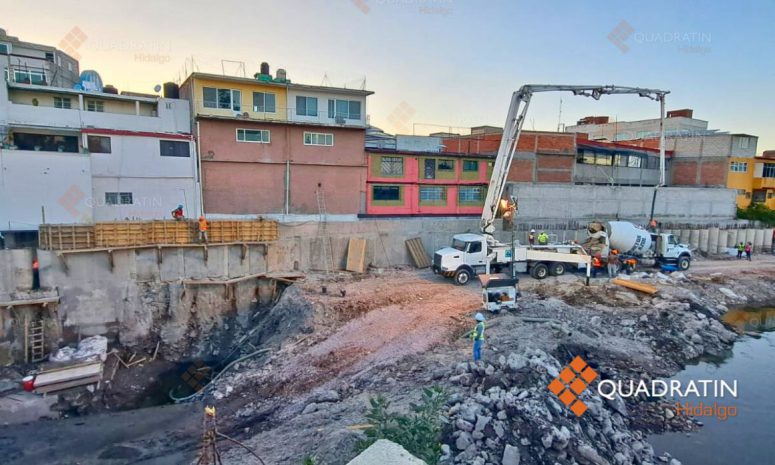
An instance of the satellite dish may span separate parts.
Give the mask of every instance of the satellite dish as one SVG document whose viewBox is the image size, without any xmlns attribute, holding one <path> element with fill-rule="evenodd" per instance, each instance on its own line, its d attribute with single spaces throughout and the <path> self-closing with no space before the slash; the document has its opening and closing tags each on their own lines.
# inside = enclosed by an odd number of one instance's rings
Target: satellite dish
<svg viewBox="0 0 775 465">
<path fill-rule="evenodd" d="M 161 85 L 157 85 L 154 87 L 154 91 L 158 93 L 159 92 L 162 90 L 162 86 Z"/>
</svg>

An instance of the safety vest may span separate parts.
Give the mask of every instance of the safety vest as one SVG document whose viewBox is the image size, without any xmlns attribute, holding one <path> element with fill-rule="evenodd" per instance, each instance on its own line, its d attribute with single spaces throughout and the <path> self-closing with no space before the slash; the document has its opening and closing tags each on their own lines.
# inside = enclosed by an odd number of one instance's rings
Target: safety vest
<svg viewBox="0 0 775 465">
<path fill-rule="evenodd" d="M 484 341 L 485 322 L 478 322 L 471 334 L 471 338 L 475 341 L 479 340 L 480 341 Z"/>
<path fill-rule="evenodd" d="M 203 220 L 199 220 L 199 230 L 203 232 L 206 231 L 207 231 L 208 227 L 207 220 L 205 219 L 201 219 Z"/>
<path fill-rule="evenodd" d="M 602 267 L 602 262 L 597 256 L 593 257 L 592 263 L 593 267 L 598 268 Z"/>
<path fill-rule="evenodd" d="M 540 233 L 542 234 L 539 234 L 538 239 L 539 244 L 544 244 L 548 243 L 548 239 L 549 239 L 548 235 L 544 233 Z"/>
<path fill-rule="evenodd" d="M 744 251 L 745 246 L 741 243 L 742 244 L 738 244 L 737 249 L 737 250 L 742 252 L 743 251 Z"/>
</svg>

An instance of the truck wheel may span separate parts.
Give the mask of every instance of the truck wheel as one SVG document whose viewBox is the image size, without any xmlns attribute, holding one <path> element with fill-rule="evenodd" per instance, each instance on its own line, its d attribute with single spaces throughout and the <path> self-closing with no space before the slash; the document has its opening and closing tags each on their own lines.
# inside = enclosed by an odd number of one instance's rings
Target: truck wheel
<svg viewBox="0 0 775 465">
<path fill-rule="evenodd" d="M 690 268 L 690 261 L 689 257 L 685 256 L 680 256 L 682 257 L 679 257 L 677 265 L 678 265 L 679 270 L 684 271 Z"/>
<path fill-rule="evenodd" d="M 532 267 L 531 274 L 532 277 L 538 280 L 541 280 L 545 278 L 549 275 L 549 269 L 546 264 L 542 263 L 538 263 Z"/>
<path fill-rule="evenodd" d="M 560 276 L 564 274 L 566 270 L 564 264 L 559 262 L 555 262 L 550 265 L 549 270 L 550 275 L 555 276 Z"/>
<path fill-rule="evenodd" d="M 461 269 L 456 272 L 454 277 L 454 281 L 456 285 L 465 285 L 469 282 L 471 277 L 471 273 L 465 269 Z"/>
</svg>

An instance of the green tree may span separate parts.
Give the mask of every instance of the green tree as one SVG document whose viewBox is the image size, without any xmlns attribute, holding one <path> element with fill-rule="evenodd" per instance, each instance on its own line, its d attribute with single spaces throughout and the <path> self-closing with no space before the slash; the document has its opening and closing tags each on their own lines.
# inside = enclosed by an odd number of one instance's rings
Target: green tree
<svg viewBox="0 0 775 465">
<path fill-rule="evenodd" d="M 741 219 L 755 220 L 766 224 L 770 226 L 775 225 L 775 210 L 770 209 L 761 203 L 751 203 L 747 208 L 743 209 L 737 208 L 737 217 Z"/>
<path fill-rule="evenodd" d="M 447 420 L 443 413 L 443 409 L 447 398 L 445 392 L 440 388 L 435 387 L 423 389 L 421 402 L 410 404 L 411 413 L 406 415 L 393 412 L 389 412 L 390 402 L 380 395 L 370 399 L 370 408 L 366 417 L 371 426 L 364 431 L 366 439 L 359 441 L 356 446 L 356 451 L 361 452 L 380 439 L 387 439 L 399 444 L 412 454 L 430 464 L 437 463 L 441 455 L 441 437 L 443 425 Z"/>
</svg>

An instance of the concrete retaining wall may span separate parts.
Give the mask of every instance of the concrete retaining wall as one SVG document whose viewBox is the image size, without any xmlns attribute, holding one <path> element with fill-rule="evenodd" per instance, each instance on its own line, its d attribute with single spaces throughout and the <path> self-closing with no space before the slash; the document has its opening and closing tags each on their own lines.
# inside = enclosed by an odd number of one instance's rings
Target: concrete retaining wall
<svg viewBox="0 0 775 465">
<path fill-rule="evenodd" d="M 646 223 L 650 217 L 654 187 L 646 187 L 550 184 L 536 184 L 510 183 L 507 188 L 511 194 L 517 197 L 519 204 L 519 217 L 521 221 L 536 221 L 549 218 L 558 219 L 572 219 L 582 221 L 589 219 L 620 219 Z M 662 221 L 681 221 L 697 223 L 734 219 L 736 214 L 736 190 L 717 188 L 664 187 L 659 189 L 655 205 L 655 217 Z"/>
</svg>

